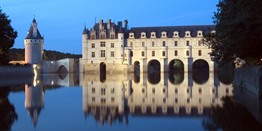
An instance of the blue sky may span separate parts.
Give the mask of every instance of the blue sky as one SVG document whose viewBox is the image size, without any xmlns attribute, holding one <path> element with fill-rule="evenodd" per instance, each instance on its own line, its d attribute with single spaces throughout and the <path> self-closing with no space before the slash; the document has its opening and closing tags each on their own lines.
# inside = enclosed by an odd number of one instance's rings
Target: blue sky
<svg viewBox="0 0 262 131">
<path fill-rule="evenodd" d="M 219 0 L 0 0 L 1 9 L 7 14 L 12 21 L 13 28 L 18 31 L 18 36 L 15 42 L 14 48 L 24 48 L 24 44 L 23 41 L 35 15 L 41 35 L 44 35 L 45 39 L 44 48 L 48 50 L 53 50 L 70 53 L 81 54 L 81 36 L 84 26 L 90 28 L 94 25 L 95 17 L 97 22 L 101 19 L 107 20 L 110 19 L 114 22 L 128 20 L 129 27 L 154 26 L 165 26 L 188 25 L 202 25 L 213 24 L 212 21 L 213 14 L 216 10 L 216 5 Z"/>
</svg>

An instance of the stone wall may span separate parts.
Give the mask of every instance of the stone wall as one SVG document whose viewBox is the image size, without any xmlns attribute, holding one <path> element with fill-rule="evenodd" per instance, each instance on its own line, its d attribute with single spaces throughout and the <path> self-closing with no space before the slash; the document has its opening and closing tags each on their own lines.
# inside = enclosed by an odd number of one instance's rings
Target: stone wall
<svg viewBox="0 0 262 131">
<path fill-rule="evenodd" d="M 240 90 L 244 92 L 249 91 L 253 93 L 258 94 L 262 93 L 262 66 L 258 66 L 256 67 L 250 67 L 236 68 L 235 70 L 234 81 L 233 83 L 235 88 L 240 88 Z"/>
</svg>

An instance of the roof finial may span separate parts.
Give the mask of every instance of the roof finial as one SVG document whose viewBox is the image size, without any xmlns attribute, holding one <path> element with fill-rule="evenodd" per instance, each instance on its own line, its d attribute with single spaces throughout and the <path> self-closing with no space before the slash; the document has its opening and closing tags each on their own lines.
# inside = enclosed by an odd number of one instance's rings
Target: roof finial
<svg viewBox="0 0 262 131">
<path fill-rule="evenodd" d="M 36 23 L 35 16 L 34 14 L 33 23 Z"/>
</svg>

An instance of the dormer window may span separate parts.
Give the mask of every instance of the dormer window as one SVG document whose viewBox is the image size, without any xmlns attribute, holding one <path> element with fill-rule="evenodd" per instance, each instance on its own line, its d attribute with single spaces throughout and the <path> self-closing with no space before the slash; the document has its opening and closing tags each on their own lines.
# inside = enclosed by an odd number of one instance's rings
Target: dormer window
<svg viewBox="0 0 262 131">
<path fill-rule="evenodd" d="M 115 39 L 115 34 L 113 33 L 110 34 L 110 39 Z"/>
<path fill-rule="evenodd" d="M 134 38 L 134 33 L 129 33 L 129 38 Z"/>
<path fill-rule="evenodd" d="M 179 32 L 175 31 L 174 33 L 173 31 L 173 37 L 179 37 Z"/>
<path fill-rule="evenodd" d="M 95 34 L 91 34 L 91 39 L 96 39 L 96 38 Z"/>
<path fill-rule="evenodd" d="M 203 32 L 199 30 L 198 32 L 197 30 L 197 37 L 202 37 L 203 36 Z"/>
<path fill-rule="evenodd" d="M 186 31 L 185 33 L 185 37 L 191 37 L 191 32 L 190 31 Z"/>
<path fill-rule="evenodd" d="M 151 32 L 151 38 L 156 38 L 156 33 L 155 32 Z"/>
<path fill-rule="evenodd" d="M 144 32 L 141 33 L 141 38 L 146 38 L 146 33 Z"/>
<path fill-rule="evenodd" d="M 167 37 L 167 33 L 166 32 L 162 32 L 161 35 L 163 37 Z"/>
</svg>

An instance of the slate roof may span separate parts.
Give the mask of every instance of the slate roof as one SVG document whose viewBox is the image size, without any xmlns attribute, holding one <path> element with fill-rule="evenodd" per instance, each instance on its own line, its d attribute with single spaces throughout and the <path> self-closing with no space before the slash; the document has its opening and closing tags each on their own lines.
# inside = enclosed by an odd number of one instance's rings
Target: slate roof
<svg viewBox="0 0 262 131">
<path fill-rule="evenodd" d="M 117 24 L 116 25 L 113 21 L 111 24 L 110 22 L 110 29 L 107 29 L 107 23 L 103 23 L 103 29 L 105 30 L 106 34 L 106 39 L 110 39 L 110 33 L 111 29 L 114 29 L 115 34 L 115 38 L 119 37 L 118 36 L 117 33 L 124 33 L 126 39 L 127 30 L 123 27 L 121 22 L 120 22 Z M 91 33 L 93 29 L 94 30 L 96 31 L 96 39 L 99 39 L 99 34 L 100 30 L 99 27 L 100 23 L 96 23 L 93 27 L 90 32 L 87 33 Z M 90 35 L 91 37 L 91 34 Z"/>
<path fill-rule="evenodd" d="M 215 25 L 199 25 L 197 26 L 169 26 L 151 27 L 135 27 L 131 28 L 129 32 L 132 33 L 134 33 L 134 38 L 141 38 L 141 33 L 144 32 L 146 33 L 146 38 L 150 38 L 151 34 L 151 32 L 156 32 L 156 38 L 160 38 L 162 32 L 167 32 L 167 36 L 168 38 L 172 38 L 173 36 L 173 32 L 177 31 L 178 33 L 179 31 L 179 37 L 184 37 L 186 31 L 190 31 L 191 33 L 191 37 L 196 37 L 197 35 L 197 31 L 203 31 L 203 35 L 210 33 L 210 31 L 215 30 Z"/>
<path fill-rule="evenodd" d="M 38 29 L 37 30 L 37 34 L 35 38 L 33 35 L 33 27 L 32 24 L 25 39 L 43 39 L 43 38 L 40 33 Z M 36 21 L 34 18 L 32 22 L 33 24 L 36 23 Z"/>
</svg>

